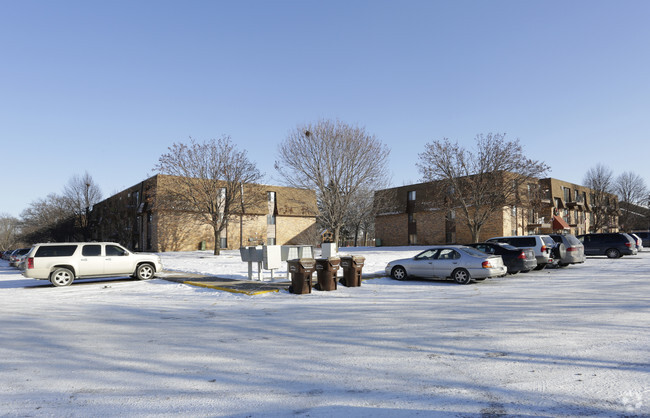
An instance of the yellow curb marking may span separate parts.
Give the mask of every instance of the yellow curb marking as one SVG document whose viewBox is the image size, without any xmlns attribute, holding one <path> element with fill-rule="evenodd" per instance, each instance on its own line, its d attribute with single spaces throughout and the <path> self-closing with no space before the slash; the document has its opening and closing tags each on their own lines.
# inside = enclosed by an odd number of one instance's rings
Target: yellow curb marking
<svg viewBox="0 0 650 418">
<path fill-rule="evenodd" d="M 249 295 L 257 295 L 267 293 L 275 292 L 279 292 L 279 289 L 275 289 L 254 291 L 248 291 L 235 289 L 213 285 L 208 284 L 201 282 L 185 281 L 182 283 L 186 284 L 200 287 L 207 288 L 229 292 L 234 293 L 241 293 Z"/>
</svg>

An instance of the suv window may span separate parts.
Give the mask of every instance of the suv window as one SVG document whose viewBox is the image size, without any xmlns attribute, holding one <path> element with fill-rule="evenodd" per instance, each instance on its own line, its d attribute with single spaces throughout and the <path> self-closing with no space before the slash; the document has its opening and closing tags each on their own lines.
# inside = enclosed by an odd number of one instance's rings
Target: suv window
<svg viewBox="0 0 650 418">
<path fill-rule="evenodd" d="M 82 255 L 85 256 L 100 256 L 101 254 L 101 245 L 97 245 L 93 244 L 94 245 L 84 245 L 82 249 Z"/>
<path fill-rule="evenodd" d="M 65 257 L 72 256 L 77 249 L 77 245 L 61 245 L 53 246 L 40 246 L 36 252 L 35 257 Z"/>
<path fill-rule="evenodd" d="M 106 245 L 106 256 L 122 256 L 127 255 L 126 251 L 122 248 L 118 246 L 112 245 Z"/>
<path fill-rule="evenodd" d="M 518 237 L 514 238 L 510 238 L 508 239 L 508 243 L 514 246 L 519 247 L 535 247 L 536 245 L 536 241 L 534 237 Z"/>
</svg>

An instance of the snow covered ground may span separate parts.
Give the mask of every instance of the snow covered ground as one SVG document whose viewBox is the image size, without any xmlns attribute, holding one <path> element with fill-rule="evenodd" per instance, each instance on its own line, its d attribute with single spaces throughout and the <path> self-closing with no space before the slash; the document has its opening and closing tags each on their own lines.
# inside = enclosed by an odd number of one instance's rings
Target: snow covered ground
<svg viewBox="0 0 650 418">
<path fill-rule="evenodd" d="M 583 265 L 505 277 L 463 286 L 448 282 L 411 281 L 398 283 L 386 277 L 365 281 L 361 287 L 299 295 L 282 292 L 250 296 L 189 286 L 158 279 L 150 281 L 106 281 L 63 288 L 43 287 L 48 283 L 24 278 L 4 260 L 0 264 L 0 416 L 203 416 L 270 417 L 293 416 L 326 417 L 464 416 L 649 416 L 650 408 L 650 251 L 622 259 L 590 258 Z M 239 278 L 246 277 L 247 267 L 233 251 L 215 258 L 208 252 L 162 253 L 165 268 Z M 359 248 L 340 251 L 367 256 L 364 273 L 382 272 L 387 261 L 417 253 L 415 248 Z"/>
</svg>

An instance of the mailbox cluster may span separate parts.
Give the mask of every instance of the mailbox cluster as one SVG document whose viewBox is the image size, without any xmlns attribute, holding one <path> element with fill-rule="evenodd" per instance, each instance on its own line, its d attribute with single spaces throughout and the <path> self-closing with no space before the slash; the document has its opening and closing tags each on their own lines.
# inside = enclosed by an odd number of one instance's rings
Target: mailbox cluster
<svg viewBox="0 0 650 418">
<path fill-rule="evenodd" d="M 290 293 L 301 294 L 311 293 L 312 285 L 312 277 L 315 270 L 317 274 L 317 284 L 313 287 L 318 290 L 329 291 L 337 289 L 337 273 L 340 266 L 343 270 L 343 276 L 340 281 L 341 284 L 348 287 L 357 287 L 361 285 L 361 276 L 362 270 L 365 260 L 363 256 L 350 256 L 346 257 L 331 257 L 318 259 L 306 258 L 287 260 L 288 266 L 288 272 L 291 276 L 291 284 L 289 288 Z"/>
<path fill-rule="evenodd" d="M 253 264 L 257 262 L 257 272 L 258 280 L 262 280 L 262 265 L 265 270 L 270 270 L 273 279 L 273 271 L 280 268 L 283 261 L 287 261 L 287 270 L 291 277 L 291 284 L 289 288 L 290 293 L 301 294 L 311 293 L 313 272 L 317 272 L 317 284 L 313 286 L 316 290 L 331 291 L 337 289 L 337 274 L 340 267 L 343 271 L 343 276 L 340 280 L 341 284 L 348 287 L 357 287 L 361 285 L 361 276 L 365 258 L 361 256 L 329 256 L 336 251 L 334 244 L 327 246 L 323 244 L 323 258 L 315 259 L 313 246 L 253 246 L 239 248 L 242 261 L 248 263 L 248 275 L 250 280 L 254 280 Z"/>
</svg>

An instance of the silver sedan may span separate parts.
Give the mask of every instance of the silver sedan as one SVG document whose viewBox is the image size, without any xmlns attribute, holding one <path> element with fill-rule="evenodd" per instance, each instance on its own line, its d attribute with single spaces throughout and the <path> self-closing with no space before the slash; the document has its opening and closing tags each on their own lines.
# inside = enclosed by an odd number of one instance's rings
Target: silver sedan
<svg viewBox="0 0 650 418">
<path fill-rule="evenodd" d="M 483 280 L 490 277 L 504 276 L 507 270 L 500 255 L 489 255 L 470 247 L 458 245 L 446 245 L 444 246 L 434 246 L 422 252 L 411 258 L 401 259 L 389 262 L 385 269 L 386 274 L 397 280 L 404 280 L 410 277 L 430 279 L 451 279 L 460 284 L 467 284 L 473 280 Z"/>
</svg>

